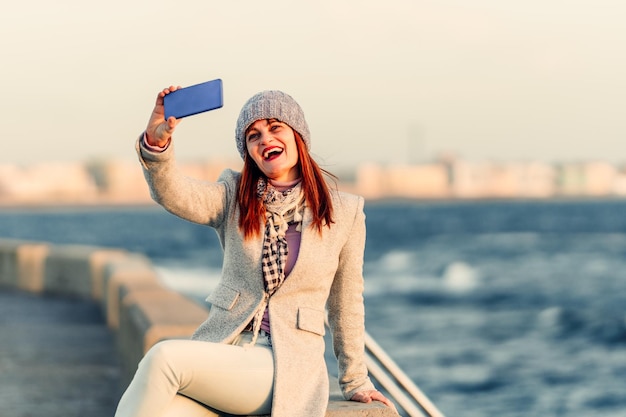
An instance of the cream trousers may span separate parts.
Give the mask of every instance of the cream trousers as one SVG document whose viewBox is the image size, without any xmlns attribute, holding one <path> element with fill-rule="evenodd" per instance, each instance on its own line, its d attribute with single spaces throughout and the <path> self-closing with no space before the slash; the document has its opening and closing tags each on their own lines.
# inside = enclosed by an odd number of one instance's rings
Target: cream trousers
<svg viewBox="0 0 626 417">
<path fill-rule="evenodd" d="M 252 332 L 242 332 L 231 345 L 188 340 L 170 340 L 159 342 L 152 347 L 141 361 L 135 376 L 119 402 L 115 417 L 198 417 L 221 416 L 220 412 L 239 415 L 257 415 L 270 414 L 272 399 L 274 364 L 270 338 L 265 332 L 261 332 L 254 346 L 245 346 L 252 338 Z"/>
</svg>

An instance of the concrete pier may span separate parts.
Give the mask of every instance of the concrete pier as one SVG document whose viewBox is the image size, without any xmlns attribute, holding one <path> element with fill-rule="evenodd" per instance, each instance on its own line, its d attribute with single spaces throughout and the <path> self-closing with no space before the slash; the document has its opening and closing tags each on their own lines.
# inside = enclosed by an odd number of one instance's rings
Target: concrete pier
<svg viewBox="0 0 626 417">
<path fill-rule="evenodd" d="M 206 316 L 209 310 L 161 284 L 149 260 L 141 255 L 115 249 L 8 240 L 0 240 L 0 417 L 112 416 L 120 396 L 132 377 L 139 361 L 150 347 L 157 341 L 174 338 L 188 338 Z M 331 396 L 326 416 L 360 416 L 381 417 L 397 415 L 380 403 L 362 404 L 343 400 L 335 390 Z"/>
</svg>

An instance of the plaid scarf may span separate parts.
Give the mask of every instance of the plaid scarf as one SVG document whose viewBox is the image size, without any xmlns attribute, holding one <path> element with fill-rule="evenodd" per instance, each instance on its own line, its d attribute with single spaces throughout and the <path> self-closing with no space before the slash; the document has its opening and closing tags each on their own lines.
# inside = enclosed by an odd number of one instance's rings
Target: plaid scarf
<svg viewBox="0 0 626 417">
<path fill-rule="evenodd" d="M 264 203 L 266 214 L 266 222 L 262 252 L 262 269 L 265 293 L 262 301 L 251 323 L 253 334 L 252 340 L 246 345 L 253 346 L 256 342 L 261 326 L 262 319 L 270 297 L 275 293 L 285 279 L 285 267 L 288 251 L 286 232 L 290 223 L 297 223 L 297 230 L 301 232 L 304 209 L 304 195 L 300 183 L 285 191 L 279 191 L 261 177 L 257 185 L 257 195 Z"/>
<path fill-rule="evenodd" d="M 257 186 L 257 194 L 263 201 L 266 211 L 266 222 L 262 254 L 262 269 L 264 280 L 264 287 L 268 297 L 274 294 L 285 278 L 284 268 L 288 254 L 288 248 L 286 238 L 286 232 L 290 223 L 298 223 L 297 230 L 301 230 L 304 207 L 304 195 L 300 183 L 282 193 L 261 178 Z"/>
</svg>

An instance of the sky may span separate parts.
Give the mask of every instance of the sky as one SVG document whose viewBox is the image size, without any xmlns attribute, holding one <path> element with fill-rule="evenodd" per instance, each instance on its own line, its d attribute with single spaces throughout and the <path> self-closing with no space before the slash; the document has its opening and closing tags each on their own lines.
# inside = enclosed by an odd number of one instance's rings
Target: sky
<svg viewBox="0 0 626 417">
<path fill-rule="evenodd" d="M 0 122 L 3 145 L 0 164 L 25 164 L 135 158 L 134 140 L 144 129 L 158 91 L 169 85 L 186 86 L 221 77 L 224 84 L 224 108 L 184 119 L 175 133 L 177 158 L 187 161 L 237 157 L 233 133 L 238 112 L 246 99 L 261 90 L 280 89 L 290 94 L 303 106 L 312 134 L 312 153 L 325 168 L 349 166 L 362 162 L 405 163 L 428 161 L 449 152 L 465 159 L 570 161 L 599 159 L 618 163 L 626 160 L 626 3 L 622 0 L 384 0 L 318 0 L 314 2 L 272 1 L 151 0 L 91 2 L 80 0 L 16 0 L 4 2 L 0 15 L 1 77 L 3 81 Z"/>
</svg>

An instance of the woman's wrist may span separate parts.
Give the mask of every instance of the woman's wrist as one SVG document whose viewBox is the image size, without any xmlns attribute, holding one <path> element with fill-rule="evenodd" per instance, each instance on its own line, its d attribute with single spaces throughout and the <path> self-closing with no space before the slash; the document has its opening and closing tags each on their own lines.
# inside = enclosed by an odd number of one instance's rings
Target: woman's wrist
<svg viewBox="0 0 626 417">
<path fill-rule="evenodd" d="M 162 151 L 166 149 L 169 145 L 171 140 L 171 138 L 169 138 L 161 143 L 155 142 L 151 139 L 147 132 L 148 131 L 144 131 L 143 136 L 143 141 L 145 146 L 150 149 L 156 151 Z"/>
</svg>

